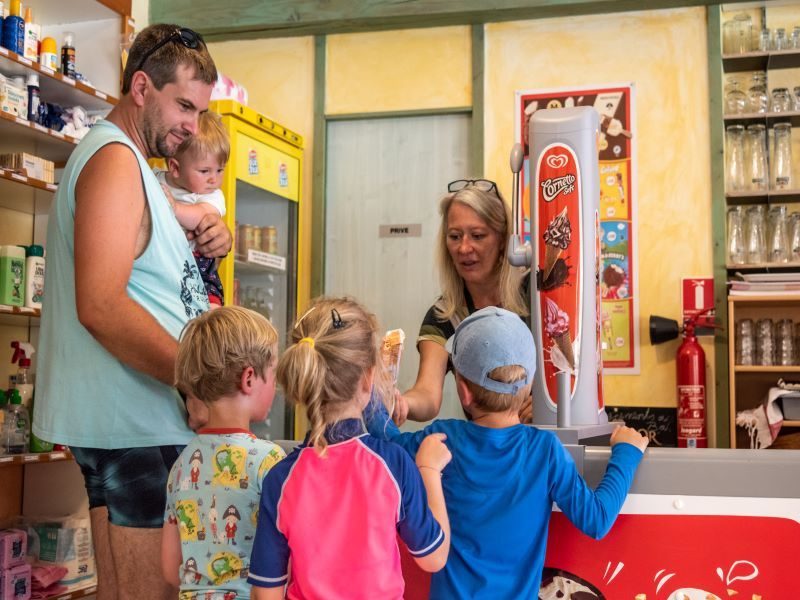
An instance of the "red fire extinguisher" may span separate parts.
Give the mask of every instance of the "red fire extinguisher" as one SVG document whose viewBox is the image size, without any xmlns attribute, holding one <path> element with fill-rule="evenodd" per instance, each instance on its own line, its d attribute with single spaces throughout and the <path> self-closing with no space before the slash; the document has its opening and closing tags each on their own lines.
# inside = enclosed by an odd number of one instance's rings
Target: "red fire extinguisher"
<svg viewBox="0 0 800 600">
<path fill-rule="evenodd" d="M 706 409 L 706 379 L 705 354 L 695 335 L 696 317 L 687 318 L 683 330 L 683 340 L 677 352 L 677 394 L 678 398 L 677 425 L 678 447 L 701 448 L 707 448 Z"/>
<path fill-rule="evenodd" d="M 708 448 L 706 420 L 706 379 L 705 354 L 694 333 L 698 319 L 714 308 L 709 308 L 685 320 L 683 328 L 679 328 L 677 321 L 657 316 L 650 316 L 650 343 L 657 344 L 675 339 L 682 330 L 683 340 L 677 351 L 677 447 L 692 448 Z M 715 326 L 704 322 L 703 327 Z"/>
</svg>

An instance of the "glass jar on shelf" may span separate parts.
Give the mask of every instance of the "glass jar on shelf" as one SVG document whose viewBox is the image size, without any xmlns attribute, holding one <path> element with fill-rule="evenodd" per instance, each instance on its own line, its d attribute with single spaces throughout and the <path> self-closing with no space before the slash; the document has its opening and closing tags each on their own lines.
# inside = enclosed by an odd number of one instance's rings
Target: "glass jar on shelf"
<svg viewBox="0 0 800 600">
<path fill-rule="evenodd" d="M 768 112 L 769 104 L 769 97 L 767 93 L 767 86 L 766 73 L 762 72 L 756 72 L 752 77 L 750 85 L 747 91 L 747 96 L 748 112 L 755 113 L 764 113 Z"/>
<path fill-rule="evenodd" d="M 768 213 L 768 246 L 767 261 L 771 263 L 787 263 L 789 258 L 788 223 L 786 205 L 771 206 Z"/>
<path fill-rule="evenodd" d="M 741 84 L 739 80 L 735 78 L 731 78 L 726 89 L 725 100 L 725 115 L 732 115 L 743 114 L 748 112 L 748 96 L 741 88 Z"/>
<path fill-rule="evenodd" d="M 726 54 L 742 54 L 750 51 L 752 47 L 752 18 L 747 13 L 740 13 L 733 16 L 733 18 L 723 24 L 723 52 Z"/>
<path fill-rule="evenodd" d="M 781 113 L 793 111 L 794 104 L 788 89 L 789 88 L 781 87 L 772 90 L 772 94 L 770 106 L 770 111 L 774 113 Z"/>
<path fill-rule="evenodd" d="M 744 128 L 742 125 L 729 125 L 726 129 L 726 190 L 729 192 L 740 192 L 746 190 L 745 186 Z"/>
<path fill-rule="evenodd" d="M 744 234 L 744 218 L 741 205 L 728 208 L 727 219 L 727 258 L 728 264 L 735 265 L 741 265 L 746 264 L 746 260 Z"/>
<path fill-rule="evenodd" d="M 749 207 L 746 211 L 745 224 L 745 255 L 747 264 L 762 264 L 766 262 L 766 237 L 765 208 L 762 204 Z"/>
<path fill-rule="evenodd" d="M 749 189 L 753 191 L 765 191 L 768 187 L 768 169 L 767 152 L 766 129 L 763 124 L 758 123 L 749 125 L 746 130 L 746 148 L 747 168 L 746 179 Z"/>
<path fill-rule="evenodd" d="M 754 324 L 751 319 L 741 319 L 736 321 L 735 336 L 735 365 L 751 366 L 755 364 L 755 337 Z"/>
<path fill-rule="evenodd" d="M 764 319 L 759 319 L 756 324 L 756 364 L 763 366 L 773 366 L 775 354 L 774 327 L 771 319 L 766 318 Z"/>
<path fill-rule="evenodd" d="M 792 188 L 792 142 L 791 135 L 792 129 L 790 123 L 776 123 L 773 128 L 774 146 L 772 156 L 772 169 L 771 188 L 777 190 L 787 190 Z"/>
</svg>

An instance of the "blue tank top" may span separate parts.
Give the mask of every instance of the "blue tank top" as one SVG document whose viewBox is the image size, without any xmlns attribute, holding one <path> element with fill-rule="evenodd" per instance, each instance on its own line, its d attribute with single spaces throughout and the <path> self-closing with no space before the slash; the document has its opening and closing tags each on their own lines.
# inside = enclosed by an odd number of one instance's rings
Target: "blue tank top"
<svg viewBox="0 0 800 600">
<path fill-rule="evenodd" d="M 118 127 L 107 121 L 101 121 L 93 127 L 70 156 L 54 199 L 49 218 L 47 244 L 46 294 L 42 313 L 33 432 L 43 440 L 83 447 L 110 449 L 187 443 L 193 436 L 186 423 L 186 412 L 175 389 L 124 364 L 105 350 L 79 321 L 76 308 L 74 246 L 75 186 L 83 167 L 99 149 L 110 143 L 121 143 L 132 149 L 138 161 L 151 218 L 151 237 L 145 250 L 134 262 L 127 288 L 128 295 L 152 315 L 164 329 L 177 339 L 184 325 L 191 319 L 208 309 L 207 296 L 187 241 L 160 186 L 142 154 Z M 126 192 L 109 186 L 108 194 Z"/>
</svg>

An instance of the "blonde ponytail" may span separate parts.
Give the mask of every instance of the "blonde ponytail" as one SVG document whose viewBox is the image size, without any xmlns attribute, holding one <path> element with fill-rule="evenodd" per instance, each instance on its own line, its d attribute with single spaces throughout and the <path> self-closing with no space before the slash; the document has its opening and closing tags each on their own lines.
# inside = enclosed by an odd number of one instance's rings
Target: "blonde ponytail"
<svg viewBox="0 0 800 600">
<path fill-rule="evenodd" d="M 356 301 L 348 298 L 323 298 L 314 301 L 311 307 L 296 323 L 291 333 L 292 344 L 279 360 L 276 376 L 288 399 L 305 407 L 310 425 L 309 445 L 314 447 L 323 456 L 328 443 L 324 430 L 334 422 L 337 414 L 356 398 L 361 380 L 372 368 L 380 366 L 379 340 L 376 318 Z M 379 368 L 375 370 L 376 386 L 384 388 L 383 369 Z"/>
</svg>

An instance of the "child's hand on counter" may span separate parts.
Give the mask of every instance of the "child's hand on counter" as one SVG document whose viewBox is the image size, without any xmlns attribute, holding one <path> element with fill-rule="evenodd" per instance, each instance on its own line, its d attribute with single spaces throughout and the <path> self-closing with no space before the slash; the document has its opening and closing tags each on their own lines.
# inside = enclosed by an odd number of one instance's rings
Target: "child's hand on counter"
<svg viewBox="0 0 800 600">
<path fill-rule="evenodd" d="M 610 440 L 612 447 L 619 443 L 628 443 L 638 448 L 643 452 L 649 444 L 649 438 L 641 434 L 637 430 L 624 426 L 619 426 L 612 432 Z"/>
</svg>

